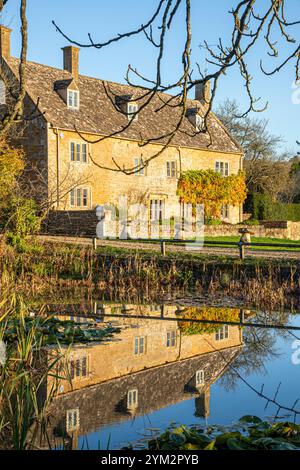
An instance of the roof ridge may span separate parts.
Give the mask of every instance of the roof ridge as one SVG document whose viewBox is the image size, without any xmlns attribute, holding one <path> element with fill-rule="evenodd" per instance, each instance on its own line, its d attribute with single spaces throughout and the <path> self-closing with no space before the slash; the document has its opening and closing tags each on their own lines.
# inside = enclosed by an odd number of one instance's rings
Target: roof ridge
<svg viewBox="0 0 300 470">
<path fill-rule="evenodd" d="M 92 76 L 80 73 L 78 75 L 79 79 L 81 77 L 102 82 L 109 84 L 131 88 L 134 88 L 142 90 L 150 90 L 145 86 L 140 85 L 134 86 L 127 83 L 122 83 L 110 80 L 106 80 L 102 78 Z M 64 73 L 68 75 L 68 77 L 73 78 L 70 72 L 62 68 L 55 67 L 47 64 L 42 64 L 42 63 L 30 60 L 26 60 L 26 64 L 33 64 L 38 66 L 48 68 L 60 72 Z M 159 94 L 161 95 L 165 95 L 169 97 L 175 97 L 177 96 L 166 92 L 160 91 Z M 196 102 L 200 104 L 200 102 L 194 98 L 187 98 L 187 102 Z M 21 58 L 15 57 L 11 57 L 8 59 L 8 63 L 11 59 L 19 62 Z"/>
<path fill-rule="evenodd" d="M 124 116 L 117 115 L 112 109 L 105 115 L 109 101 L 105 96 L 103 88 L 103 82 L 112 87 L 112 92 L 119 94 L 136 92 L 139 96 L 143 96 L 143 90 L 150 90 L 142 85 L 136 86 L 125 83 L 120 83 L 86 75 L 79 74 L 79 83 L 83 98 L 80 109 L 77 113 L 71 112 L 61 102 L 55 89 L 55 82 L 74 79 L 69 71 L 53 66 L 32 61 L 27 61 L 28 70 L 27 93 L 31 100 L 35 103 L 37 97 L 41 99 L 38 106 L 45 118 L 55 126 L 63 126 L 67 129 L 72 129 L 76 127 L 83 133 L 88 133 L 100 135 L 108 135 L 112 132 L 117 133 L 124 125 Z M 196 135 L 194 139 L 189 133 L 188 125 L 192 125 L 187 121 L 185 125 L 186 131 L 177 135 L 171 146 L 180 146 L 195 149 L 207 149 L 209 145 L 211 151 L 239 154 L 244 154 L 243 150 L 217 116 L 211 111 L 208 115 L 212 141 L 209 143 L 208 135 L 204 134 Z M 158 120 L 154 117 L 155 107 L 160 102 L 167 102 L 171 99 L 178 100 L 178 96 L 163 92 L 156 93 L 154 105 L 150 105 L 149 116 L 135 124 L 125 133 L 125 138 L 129 140 L 140 140 L 142 134 L 148 139 L 153 138 L 155 143 L 155 135 L 165 136 L 180 110 L 173 110 L 166 105 L 163 110 L 162 118 Z M 18 65 L 21 59 L 12 57 L 3 61 L 18 81 Z M 201 102 L 192 98 L 188 98 L 188 107 L 203 109 Z M 94 104 L 101 100 L 100 108 Z M 163 144 L 163 137 L 159 144 Z"/>
</svg>

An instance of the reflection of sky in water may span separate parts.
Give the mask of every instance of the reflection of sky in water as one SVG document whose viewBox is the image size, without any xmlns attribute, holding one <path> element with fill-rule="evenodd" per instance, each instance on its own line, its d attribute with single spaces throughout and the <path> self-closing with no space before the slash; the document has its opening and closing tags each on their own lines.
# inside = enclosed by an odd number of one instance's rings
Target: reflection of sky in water
<svg viewBox="0 0 300 470">
<path fill-rule="evenodd" d="M 86 447 L 86 438 L 90 449 L 97 449 L 99 445 L 102 449 L 107 447 L 108 441 L 110 449 L 117 448 L 129 442 L 141 439 L 145 433 L 149 435 L 150 431 L 144 429 L 155 428 L 165 429 L 172 422 L 183 424 L 205 424 L 205 419 L 195 417 L 195 397 L 164 408 L 144 416 L 139 416 L 124 422 L 101 428 L 96 432 L 79 438 L 78 448 Z M 300 375 L 300 365 L 293 365 L 291 358 L 293 352 L 292 345 L 296 338 L 286 332 L 284 338 L 281 332 L 269 332 L 276 337 L 276 341 L 273 348 L 277 353 L 275 357 L 269 357 L 263 361 L 264 369 L 258 373 L 242 374 L 249 384 L 259 391 L 264 383 L 264 393 L 273 399 L 280 381 L 281 385 L 277 398 L 280 404 L 291 407 L 300 395 L 299 379 Z M 234 389 L 227 390 L 220 378 L 211 386 L 210 409 L 210 414 L 206 422 L 210 424 L 229 424 L 237 421 L 242 415 L 251 414 L 266 417 L 275 416 L 278 407 L 270 404 L 265 411 L 266 401 L 259 397 L 242 381 L 238 378 Z M 296 315 L 287 323 L 291 325 L 300 326 L 300 315 Z M 294 331 L 295 336 L 300 337 L 300 332 Z M 286 412 L 282 411 L 279 416 L 285 416 Z M 295 407 L 300 409 L 300 403 Z"/>
</svg>

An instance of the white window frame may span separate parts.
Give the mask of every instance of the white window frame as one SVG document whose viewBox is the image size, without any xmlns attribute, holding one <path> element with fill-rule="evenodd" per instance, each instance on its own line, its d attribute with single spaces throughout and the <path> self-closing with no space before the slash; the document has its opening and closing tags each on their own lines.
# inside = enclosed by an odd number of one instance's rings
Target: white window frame
<svg viewBox="0 0 300 470">
<path fill-rule="evenodd" d="M 155 198 L 151 198 L 150 201 L 150 212 L 149 216 L 150 218 L 150 222 L 156 222 L 161 221 L 164 219 L 165 215 L 165 200 L 163 199 Z"/>
<path fill-rule="evenodd" d="M 132 389 L 127 392 L 127 408 L 129 409 L 136 408 L 138 405 L 138 398 L 139 400 L 138 393 L 138 389 Z"/>
<path fill-rule="evenodd" d="M 171 160 L 166 162 L 167 170 L 167 177 L 170 178 L 177 178 L 177 161 L 175 160 Z"/>
<path fill-rule="evenodd" d="M 127 110 L 128 120 L 131 121 L 138 121 L 138 114 L 139 108 L 138 104 L 134 103 L 127 103 Z"/>
<path fill-rule="evenodd" d="M 227 161 L 216 161 L 215 164 L 215 171 L 221 175 L 222 176 L 226 177 L 230 175 L 230 171 L 229 162 Z"/>
<path fill-rule="evenodd" d="M 142 336 L 138 337 L 135 337 L 134 342 L 134 352 L 135 356 L 139 356 L 147 354 L 146 353 L 147 341 L 146 336 Z"/>
<path fill-rule="evenodd" d="M 134 167 L 136 170 L 134 174 L 136 175 L 134 176 L 146 176 L 146 167 L 143 167 L 139 168 L 142 163 L 142 159 L 140 158 L 135 158 L 134 161 Z"/>
<path fill-rule="evenodd" d="M 80 101 L 79 91 L 77 90 L 69 90 L 68 88 L 67 93 L 67 105 L 69 109 L 73 109 L 78 110 L 79 108 L 79 99 Z M 76 96 L 76 100 L 75 98 Z"/>
<path fill-rule="evenodd" d="M 171 330 L 167 332 L 166 343 L 166 347 L 169 348 L 175 348 L 177 344 L 177 331 L 175 330 Z"/>
<path fill-rule="evenodd" d="M 195 116 L 195 126 L 197 131 L 200 131 L 204 129 L 204 119 L 201 115 L 197 114 Z"/>
<path fill-rule="evenodd" d="M 73 163 L 77 163 L 88 164 L 88 144 L 85 142 L 71 141 L 70 144 L 70 161 Z M 85 155 L 85 160 L 83 160 L 83 155 Z M 85 147 L 85 153 L 83 150 Z M 78 160 L 78 156 L 79 154 L 79 158 Z"/>
<path fill-rule="evenodd" d="M 221 217 L 224 219 L 229 219 L 230 215 L 230 208 L 229 204 L 222 204 L 221 209 Z"/>
<path fill-rule="evenodd" d="M 196 386 L 201 386 L 205 384 L 205 374 L 203 369 L 196 371 L 195 378 Z"/>
<path fill-rule="evenodd" d="M 6 85 L 3 79 L 1 77 L 0 79 L 0 105 L 6 105 Z"/>
<path fill-rule="evenodd" d="M 67 410 L 66 415 L 66 431 L 69 432 L 73 432 L 79 429 L 80 425 L 80 419 L 79 408 L 75 409 Z"/>
<path fill-rule="evenodd" d="M 69 201 L 70 207 L 87 209 L 87 208 L 91 207 L 91 188 L 89 187 L 78 187 L 72 189 L 69 194 L 70 194 Z M 86 199 L 86 205 L 84 205 L 84 199 Z M 84 196 L 84 195 L 86 191 L 86 196 Z"/>
<path fill-rule="evenodd" d="M 229 338 L 229 325 L 224 325 L 216 331 L 215 336 L 215 341 L 221 341 L 225 340 Z"/>
<path fill-rule="evenodd" d="M 70 358 L 69 365 L 69 370 L 70 380 L 73 381 L 86 380 L 89 376 L 89 358 L 88 354 L 83 356 Z M 85 374 L 83 374 L 83 370 L 85 370 Z"/>
</svg>

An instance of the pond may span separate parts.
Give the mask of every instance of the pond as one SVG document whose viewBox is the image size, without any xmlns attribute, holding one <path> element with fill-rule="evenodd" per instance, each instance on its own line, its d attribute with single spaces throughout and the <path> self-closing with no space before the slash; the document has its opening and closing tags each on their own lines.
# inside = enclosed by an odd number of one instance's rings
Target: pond
<svg viewBox="0 0 300 470">
<path fill-rule="evenodd" d="M 217 424 L 225 425 L 237 422 L 241 416 L 250 414 L 270 419 L 279 418 L 300 421 L 300 414 L 294 413 L 300 405 L 294 404 L 300 396 L 299 384 L 300 372 L 300 314 L 256 312 L 248 309 L 221 307 L 163 304 L 151 305 L 129 304 L 101 301 L 94 304 L 93 308 L 82 306 L 49 307 L 53 316 L 81 323 L 92 322 L 100 325 L 109 324 L 119 327 L 120 331 L 110 340 L 100 343 L 74 345 L 68 353 L 69 380 L 60 380 L 51 410 L 51 417 L 47 431 L 51 448 L 107 449 L 119 449 L 132 442 L 136 449 L 143 448 L 147 439 L 172 424 L 203 425 Z M 49 377 L 46 388 L 51 389 L 53 379 Z"/>
</svg>

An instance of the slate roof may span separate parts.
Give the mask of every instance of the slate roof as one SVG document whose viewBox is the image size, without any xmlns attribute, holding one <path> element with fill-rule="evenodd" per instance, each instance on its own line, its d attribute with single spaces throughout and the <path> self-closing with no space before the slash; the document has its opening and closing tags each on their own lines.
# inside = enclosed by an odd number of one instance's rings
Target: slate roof
<svg viewBox="0 0 300 470">
<path fill-rule="evenodd" d="M 100 135 L 109 135 L 114 132 L 120 131 L 128 122 L 128 118 L 115 110 L 105 93 L 102 80 L 80 75 L 77 83 L 80 93 L 80 110 L 70 110 L 58 93 L 58 89 L 72 82 L 72 75 L 67 71 L 32 62 L 28 62 L 26 66 L 27 93 L 35 103 L 39 97 L 39 110 L 45 113 L 45 118 L 54 127 L 69 130 L 74 130 L 74 126 L 82 132 Z M 144 138 L 153 138 L 171 131 L 177 123 L 180 112 L 178 108 L 166 107 L 158 113 L 154 111 L 171 95 L 160 94 L 143 110 L 139 114 L 137 121 L 133 121 L 130 127 L 119 135 L 119 137 L 139 141 Z M 189 135 L 184 132 L 178 132 L 171 145 L 186 147 L 238 153 L 243 153 L 242 149 L 212 112 L 208 119 L 208 127 L 211 137 L 211 146 L 208 134 Z M 146 92 L 144 88 L 137 88 L 126 85 L 109 82 L 105 82 L 115 95 L 120 96 L 128 95 L 137 97 Z M 14 74 L 18 76 L 19 59 L 11 58 L 6 61 Z M 187 117 L 182 128 L 189 134 L 193 134 L 194 129 Z M 201 106 L 197 100 L 188 100 L 188 108 L 195 108 Z"/>
</svg>

